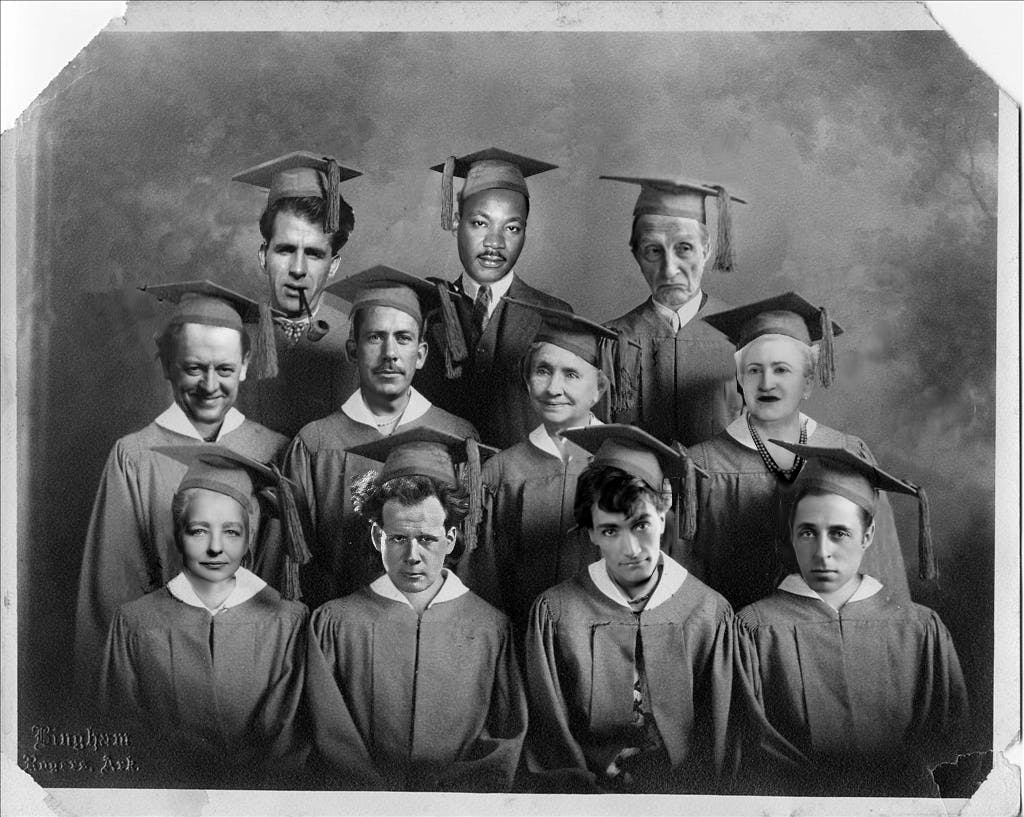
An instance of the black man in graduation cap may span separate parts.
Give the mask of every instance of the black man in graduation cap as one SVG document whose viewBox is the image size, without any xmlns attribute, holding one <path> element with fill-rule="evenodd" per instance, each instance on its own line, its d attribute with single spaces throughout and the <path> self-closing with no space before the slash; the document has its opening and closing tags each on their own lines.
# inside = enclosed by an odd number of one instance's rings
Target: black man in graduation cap
<svg viewBox="0 0 1024 817">
<path fill-rule="evenodd" d="M 442 173 L 442 229 L 456 232 L 462 275 L 454 280 L 435 280 L 440 294 L 440 313 L 429 321 L 427 340 L 432 352 L 417 382 L 431 401 L 474 423 L 486 443 L 504 449 L 521 441 L 539 421 L 521 384 L 520 363 L 541 321 L 535 312 L 507 306 L 504 295 L 531 304 L 572 312 L 568 303 L 530 287 L 514 269 L 525 244 L 530 201 L 526 178 L 555 168 L 555 166 L 492 147 L 460 158 L 453 157 L 431 169 Z M 457 210 L 453 212 L 453 180 L 457 176 L 466 180 L 459 194 Z"/>
<path fill-rule="evenodd" d="M 209 280 L 146 286 L 147 293 L 176 304 L 163 330 L 154 338 L 158 354 L 174 402 L 149 425 L 118 440 L 110 453 L 98 488 L 85 541 L 77 605 L 75 649 L 78 686 L 87 695 L 94 689 L 100 657 L 109 624 L 117 606 L 165 585 L 181 568 L 171 517 L 171 501 L 187 466 L 154 450 L 161 446 L 218 443 L 260 462 L 278 461 L 288 441 L 285 437 L 245 417 L 235 406 L 241 384 L 247 377 L 251 355 L 245 324 L 258 321 L 258 304 Z M 279 588 L 283 580 L 278 527 L 269 525 L 255 537 L 253 570 Z"/>
<path fill-rule="evenodd" d="M 303 589 L 311 606 L 354 591 L 379 575 L 380 563 L 365 546 L 365 527 L 351 506 L 351 480 L 372 466 L 349 449 L 413 427 L 424 426 L 475 439 L 478 434 L 470 423 L 434 405 L 412 386 L 413 378 L 427 357 L 422 299 L 434 296 L 435 288 L 427 281 L 390 267 L 378 265 L 331 285 L 332 293 L 351 303 L 351 335 L 347 342 L 348 353 L 358 372 L 358 388 L 339 408 L 303 427 L 287 450 L 285 470 L 305 490 L 312 527 L 312 561 L 304 570 Z"/>
<path fill-rule="evenodd" d="M 336 410 L 356 386 L 355 374 L 344 353 L 349 321 L 340 306 L 324 292 L 340 268 L 340 254 L 354 227 L 353 210 L 341 195 L 340 184 L 362 174 L 329 158 L 299 150 L 266 162 L 235 175 L 232 179 L 267 190 L 266 204 L 258 222 L 263 241 L 257 252 L 260 268 L 267 278 L 261 309 L 258 338 L 264 378 L 244 396 L 244 404 L 255 417 L 291 437 L 306 423 Z"/>
<path fill-rule="evenodd" d="M 610 403 L 612 420 L 639 426 L 666 443 L 679 442 L 687 447 L 717 433 L 736 417 L 742 404 L 735 390 L 731 345 L 698 318 L 726 309 L 728 305 L 704 292 L 704 274 L 710 255 L 706 198 L 718 197 L 718 226 L 714 270 L 728 271 L 733 268 L 730 203 L 744 201 L 728 194 L 724 189 L 694 182 L 604 175 L 600 178 L 640 185 L 641 191 L 634 207 L 630 248 L 650 291 L 650 299 L 607 325 L 638 344 L 636 354 L 625 358 L 622 390 Z"/>
</svg>

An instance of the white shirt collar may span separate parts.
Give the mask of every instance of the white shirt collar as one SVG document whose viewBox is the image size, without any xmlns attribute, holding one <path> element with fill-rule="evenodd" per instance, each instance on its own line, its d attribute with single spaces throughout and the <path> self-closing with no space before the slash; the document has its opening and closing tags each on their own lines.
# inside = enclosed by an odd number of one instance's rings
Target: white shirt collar
<svg viewBox="0 0 1024 817">
<path fill-rule="evenodd" d="M 646 605 L 645 610 L 653 609 L 669 599 L 682 585 L 688 575 L 688 571 L 662 551 L 661 558 L 663 567 L 660 580 Z M 629 609 L 629 600 L 623 591 L 609 576 L 605 559 L 603 558 L 587 567 L 590 577 L 600 592 L 612 601 Z"/>
<path fill-rule="evenodd" d="M 827 604 L 821 596 L 808 586 L 806 582 L 799 573 L 788 574 L 779 585 L 778 589 L 800 596 L 816 599 Z M 869 598 L 883 589 L 883 585 L 876 579 L 870 575 L 864 574 L 860 585 L 854 594 L 845 603 L 855 602 Z"/>
<path fill-rule="evenodd" d="M 444 581 L 439 591 L 427 606 L 428 608 L 438 604 L 453 600 L 469 592 L 456 574 L 443 567 L 442 572 Z M 406 597 L 394 584 L 390 577 L 386 573 L 369 584 L 370 589 L 377 594 L 390 600 L 405 604 L 411 608 L 412 606 Z"/>
<path fill-rule="evenodd" d="M 218 608 L 210 611 L 201 600 L 183 571 L 170 580 L 166 585 L 169 592 L 180 601 L 188 605 L 205 609 L 212 615 L 241 604 L 250 599 L 261 591 L 266 585 L 265 581 L 244 567 L 239 567 L 235 575 L 235 585 L 230 594 Z"/>
<path fill-rule="evenodd" d="M 201 434 L 194 427 L 182 408 L 175 402 L 170 407 L 160 414 L 155 420 L 156 424 L 172 432 L 198 440 L 205 441 Z M 240 427 L 245 420 L 245 416 L 232 406 L 227 412 L 214 442 L 219 442 L 224 436 Z"/>
<path fill-rule="evenodd" d="M 546 453 L 559 459 L 562 459 L 562 453 L 547 431 L 544 425 L 542 424 L 529 433 L 528 437 L 529 441 L 537 448 Z M 578 428 L 585 428 L 604 424 L 601 420 L 591 413 L 586 423 Z"/>
<path fill-rule="evenodd" d="M 491 299 L 488 311 L 488 316 L 492 316 L 501 298 L 507 294 L 514 280 L 514 270 L 510 270 L 503 278 L 498 281 L 488 285 L 491 291 Z M 477 293 L 481 286 L 468 275 L 464 273 L 461 277 L 462 287 L 465 294 L 472 299 L 475 300 Z"/>
<path fill-rule="evenodd" d="M 726 429 L 727 433 L 740 444 L 752 450 L 757 450 L 756 446 L 750 434 L 747 422 L 747 412 L 745 408 L 739 416 L 728 425 Z M 816 421 L 804 414 L 800 412 L 799 417 L 801 424 L 807 423 L 807 437 L 809 441 L 811 437 L 815 433 L 817 426 Z"/>
<path fill-rule="evenodd" d="M 695 318 L 702 304 L 704 295 L 703 291 L 699 290 L 691 299 L 677 309 L 673 309 L 658 302 L 652 298 L 652 302 L 659 314 L 672 324 L 676 332 Z M 673 316 L 678 320 L 678 324 L 673 322 Z"/>
<path fill-rule="evenodd" d="M 367 405 L 361 393 L 361 389 L 357 389 L 345 402 L 341 408 L 342 412 L 356 422 L 376 428 L 377 424 L 377 419 Z M 410 386 L 409 402 L 397 425 L 398 428 L 420 418 L 431 408 L 432 404 L 414 388 Z"/>
</svg>

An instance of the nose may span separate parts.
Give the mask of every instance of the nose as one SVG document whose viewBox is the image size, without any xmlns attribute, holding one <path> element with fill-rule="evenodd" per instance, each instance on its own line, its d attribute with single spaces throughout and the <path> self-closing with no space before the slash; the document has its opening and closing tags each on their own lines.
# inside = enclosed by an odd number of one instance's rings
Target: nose
<svg viewBox="0 0 1024 817">
<path fill-rule="evenodd" d="M 411 565 L 415 565 L 421 562 L 419 551 L 419 544 L 414 538 L 410 538 L 407 545 L 403 560 L 405 564 Z"/>
<path fill-rule="evenodd" d="M 383 358 L 390 360 L 397 359 L 397 355 L 398 347 L 395 339 L 388 334 L 384 339 L 381 346 L 381 353 Z"/>
<path fill-rule="evenodd" d="M 763 391 L 768 391 L 773 388 L 775 379 L 774 374 L 767 368 L 761 371 L 758 384 L 759 389 Z"/>
<path fill-rule="evenodd" d="M 216 372 L 212 369 L 208 369 L 202 376 L 201 382 L 201 386 L 204 392 L 210 394 L 214 393 L 218 389 L 218 384 Z"/>
<path fill-rule="evenodd" d="M 624 547 L 627 556 L 631 558 L 636 558 L 643 552 L 637 539 L 634 535 L 629 535 L 625 537 Z"/>
<path fill-rule="evenodd" d="M 223 545 L 220 533 L 216 531 L 211 531 L 208 542 L 207 551 L 208 555 L 215 556 L 220 554 L 223 550 Z"/>
<path fill-rule="evenodd" d="M 495 226 L 488 230 L 484 238 L 484 246 L 489 248 L 500 249 L 505 245 L 503 233 L 499 227 Z"/>
<path fill-rule="evenodd" d="M 827 535 L 823 533 L 816 538 L 814 545 L 814 558 L 815 562 L 821 565 L 825 565 L 832 557 L 830 543 Z"/>
<path fill-rule="evenodd" d="M 554 372 L 549 378 L 546 387 L 546 391 L 549 395 L 556 396 L 561 394 L 564 390 L 564 378 L 562 374 L 558 372 Z"/>
<path fill-rule="evenodd" d="M 295 279 L 300 279 L 305 277 L 307 273 L 307 267 L 305 254 L 300 250 L 292 254 L 291 260 L 289 266 L 289 275 Z"/>
</svg>

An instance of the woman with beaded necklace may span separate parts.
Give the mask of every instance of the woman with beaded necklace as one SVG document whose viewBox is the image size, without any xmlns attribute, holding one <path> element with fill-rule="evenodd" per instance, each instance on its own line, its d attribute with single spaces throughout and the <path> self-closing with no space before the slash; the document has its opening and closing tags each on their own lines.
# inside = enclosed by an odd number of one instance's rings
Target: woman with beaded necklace
<svg viewBox="0 0 1024 817">
<path fill-rule="evenodd" d="M 791 452 L 768 441 L 772 439 L 803 445 L 849 448 L 860 452 L 865 459 L 876 462 L 866 444 L 861 439 L 822 425 L 799 411 L 803 401 L 809 398 L 816 367 L 826 388 L 833 379 L 832 337 L 843 331 L 827 317 L 827 311 L 813 306 L 792 292 L 704 318 L 735 344 L 737 382 L 746 410 L 721 433 L 689 449 L 695 463 L 709 472 L 709 478 L 700 482 L 695 537 L 685 544 L 691 566 L 704 581 L 727 598 L 737 610 L 772 593 L 783 576 L 796 570 L 782 530 L 786 489 L 801 470 L 802 460 Z M 865 558 L 865 568 L 898 597 L 909 598 L 908 583 L 891 507 L 885 495 L 881 496 L 876 517 L 876 545 Z M 931 563 L 929 558 L 922 560 L 922 574 Z"/>
</svg>

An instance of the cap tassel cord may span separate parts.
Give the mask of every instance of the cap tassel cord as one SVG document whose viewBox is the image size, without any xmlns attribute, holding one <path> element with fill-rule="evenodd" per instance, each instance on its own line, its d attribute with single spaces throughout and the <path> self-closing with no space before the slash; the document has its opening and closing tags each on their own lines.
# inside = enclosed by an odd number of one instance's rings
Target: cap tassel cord
<svg viewBox="0 0 1024 817">
<path fill-rule="evenodd" d="M 682 486 L 682 502 L 683 506 L 681 510 L 682 522 L 680 526 L 680 539 L 691 540 L 696 536 L 697 520 L 696 516 L 697 504 L 697 471 L 695 463 L 682 444 L 675 442 L 672 447 L 685 461 L 685 473 Z"/>
<path fill-rule="evenodd" d="M 828 388 L 834 383 L 835 375 L 834 342 L 832 323 L 827 308 L 823 307 L 819 309 L 820 328 L 822 337 L 819 348 L 818 367 L 818 373 L 823 387 Z"/>
<path fill-rule="evenodd" d="M 447 232 L 454 231 L 454 184 L 453 180 L 456 157 L 450 155 L 445 162 L 442 177 L 442 188 L 441 217 L 442 229 Z"/>
<path fill-rule="evenodd" d="M 310 561 L 311 554 L 306 543 L 302 520 L 294 494 L 277 465 L 271 465 L 276 481 L 278 503 L 286 546 L 286 564 L 285 587 L 283 593 L 285 598 L 295 600 L 301 599 L 301 590 L 299 574 L 299 568 Z"/>
<path fill-rule="evenodd" d="M 723 186 L 716 186 L 718 211 L 716 249 L 713 270 L 724 272 L 735 272 L 735 267 L 732 238 L 730 197 Z"/>
<path fill-rule="evenodd" d="M 601 370 L 608 376 L 608 390 L 603 404 L 608 409 L 602 413 L 606 415 L 600 419 L 604 422 L 611 422 L 611 415 L 616 409 L 619 399 L 619 382 L 621 375 L 619 371 L 616 351 L 613 344 L 606 338 L 601 338 L 598 344 L 599 358 Z"/>
<path fill-rule="evenodd" d="M 479 445 L 476 440 L 471 438 L 466 440 L 466 452 L 468 476 L 469 502 L 469 512 L 466 519 L 464 537 L 467 553 L 472 551 L 477 547 L 478 537 L 478 529 L 483 517 L 482 508 L 483 497 L 482 493 L 481 466 Z"/>
<path fill-rule="evenodd" d="M 259 306 L 259 315 L 257 331 L 253 349 L 254 367 L 257 379 L 274 378 L 279 374 L 273 318 L 270 305 L 265 297 L 260 299 Z"/>
<path fill-rule="evenodd" d="M 341 171 L 337 161 L 328 157 L 324 157 L 327 162 L 327 182 L 326 186 L 327 210 L 325 221 L 325 231 L 331 235 L 338 230 L 340 225 L 340 207 L 341 195 L 340 191 L 341 179 Z"/>
<path fill-rule="evenodd" d="M 440 281 L 435 284 L 439 297 L 442 315 L 442 322 L 445 338 L 444 350 L 446 379 L 460 379 L 462 372 L 461 365 L 468 357 L 468 351 L 456 311 L 446 282 Z"/>
<path fill-rule="evenodd" d="M 924 488 L 915 485 L 919 507 L 919 530 L 918 547 L 919 577 L 924 580 L 935 582 L 938 578 L 938 569 L 931 532 L 930 515 L 930 504 Z"/>
<path fill-rule="evenodd" d="M 614 394 L 610 401 L 612 410 L 616 415 L 630 412 L 635 404 L 642 377 L 642 351 L 636 344 L 620 335 L 615 352 L 614 370 L 617 374 Z"/>
</svg>

